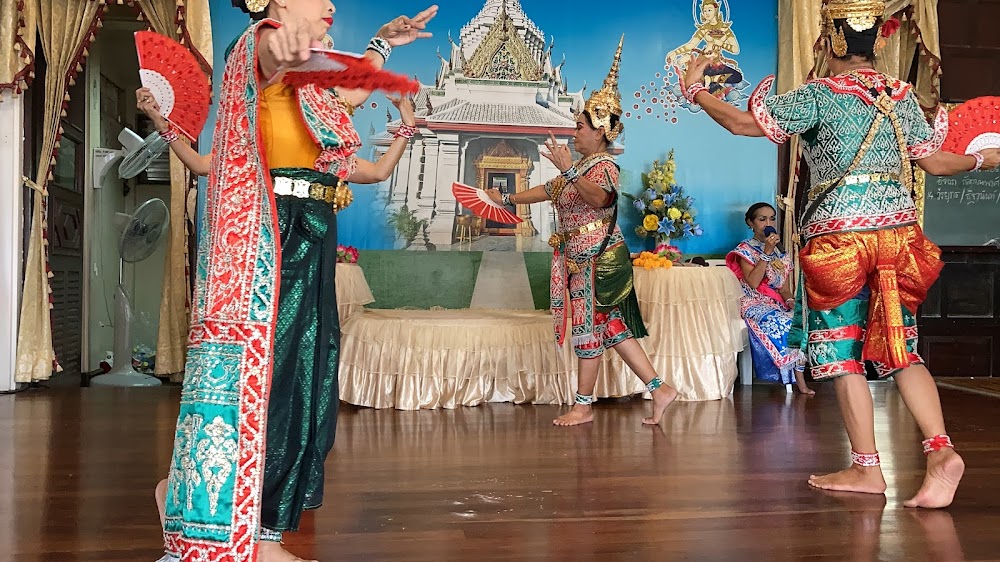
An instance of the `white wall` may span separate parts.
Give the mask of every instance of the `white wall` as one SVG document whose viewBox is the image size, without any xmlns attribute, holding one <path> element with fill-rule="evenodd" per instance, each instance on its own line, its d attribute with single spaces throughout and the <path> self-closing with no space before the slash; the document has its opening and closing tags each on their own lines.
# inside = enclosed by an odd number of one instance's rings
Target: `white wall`
<svg viewBox="0 0 1000 562">
<path fill-rule="evenodd" d="M 11 92 L 5 92 L 0 100 L 0 391 L 12 390 L 15 386 L 14 377 L 16 353 L 17 321 L 19 313 L 19 297 L 21 285 L 22 203 L 23 126 L 23 107 L 21 98 L 12 96 Z"/>
</svg>

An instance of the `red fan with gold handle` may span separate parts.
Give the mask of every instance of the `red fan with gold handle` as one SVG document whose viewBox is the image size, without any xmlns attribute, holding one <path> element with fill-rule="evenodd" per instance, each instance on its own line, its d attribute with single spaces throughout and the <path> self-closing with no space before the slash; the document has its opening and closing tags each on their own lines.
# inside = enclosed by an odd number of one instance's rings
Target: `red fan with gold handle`
<svg viewBox="0 0 1000 562">
<path fill-rule="evenodd" d="M 989 96 L 976 98 L 962 103 L 949 113 L 949 130 L 942 150 L 959 154 L 969 154 L 989 148 L 1000 148 L 1000 96 Z"/>
<path fill-rule="evenodd" d="M 151 91 L 160 107 L 160 113 L 194 143 L 200 134 L 207 120 L 211 99 L 211 88 L 208 78 L 189 49 L 170 38 L 151 31 L 141 31 L 134 33 L 140 69 L 140 79 L 143 86 Z"/>
</svg>

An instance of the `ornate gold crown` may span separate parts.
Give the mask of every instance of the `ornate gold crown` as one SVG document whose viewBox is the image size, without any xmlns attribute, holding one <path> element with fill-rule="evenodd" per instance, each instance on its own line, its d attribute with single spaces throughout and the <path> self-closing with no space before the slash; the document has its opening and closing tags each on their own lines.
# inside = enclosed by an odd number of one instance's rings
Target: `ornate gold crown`
<svg viewBox="0 0 1000 562">
<path fill-rule="evenodd" d="M 827 0 L 822 9 L 824 24 L 832 30 L 834 20 L 843 19 L 856 31 L 861 32 L 873 28 L 878 20 L 884 16 L 886 4 L 882 1 L 862 0 Z"/>
<path fill-rule="evenodd" d="M 595 128 L 604 127 L 605 137 L 609 142 L 613 142 L 623 130 L 623 125 L 620 120 L 613 128 L 610 123 L 612 114 L 620 119 L 622 115 L 621 96 L 618 90 L 619 71 L 624 35 L 622 35 L 610 70 L 601 88 L 591 94 L 584 107 L 584 111 L 588 113 Z"/>
<path fill-rule="evenodd" d="M 858 32 L 862 32 L 872 29 L 880 19 L 884 17 L 885 2 L 876 0 L 828 0 L 823 4 L 822 13 L 824 34 L 830 37 L 832 50 L 837 57 L 842 57 L 846 55 L 848 46 L 842 29 L 836 27 L 835 20 L 844 19 L 851 28 Z"/>
</svg>

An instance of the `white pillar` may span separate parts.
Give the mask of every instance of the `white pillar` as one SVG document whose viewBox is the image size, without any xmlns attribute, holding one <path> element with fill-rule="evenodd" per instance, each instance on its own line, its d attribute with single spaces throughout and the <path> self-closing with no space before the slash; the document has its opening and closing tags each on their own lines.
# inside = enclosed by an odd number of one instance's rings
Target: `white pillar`
<svg viewBox="0 0 1000 562">
<path fill-rule="evenodd" d="M 15 369 L 17 332 L 21 284 L 22 232 L 23 110 L 22 97 L 13 95 L 8 91 L 2 94 L 0 101 L 0 392 L 15 389 L 14 375 Z"/>
<path fill-rule="evenodd" d="M 459 170 L 459 158 L 457 138 L 455 142 L 441 142 L 437 154 L 437 161 L 434 167 L 434 184 L 436 188 L 436 196 L 435 200 L 436 216 L 428 229 L 430 237 L 430 241 L 439 247 L 446 247 L 451 245 L 454 226 L 456 200 L 452 190 L 452 184 L 458 180 Z"/>
</svg>

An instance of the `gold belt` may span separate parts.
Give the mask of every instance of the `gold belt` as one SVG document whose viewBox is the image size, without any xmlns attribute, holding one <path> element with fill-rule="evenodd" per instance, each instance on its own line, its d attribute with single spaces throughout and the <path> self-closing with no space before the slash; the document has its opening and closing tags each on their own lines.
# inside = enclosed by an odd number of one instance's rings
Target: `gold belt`
<svg viewBox="0 0 1000 562">
<path fill-rule="evenodd" d="M 899 181 L 900 178 L 898 174 L 880 173 L 874 174 L 854 174 L 848 175 L 838 180 L 825 182 L 812 187 L 807 191 L 807 199 L 810 201 L 816 200 L 828 190 L 836 186 L 841 186 L 888 181 Z"/>
<path fill-rule="evenodd" d="M 292 196 L 292 197 L 313 199 L 330 204 L 335 212 L 343 210 L 353 202 L 353 194 L 346 182 L 340 179 L 335 187 L 302 179 L 296 179 L 280 176 L 276 176 L 273 181 L 275 195 Z"/>
<path fill-rule="evenodd" d="M 611 222 L 610 216 L 603 219 L 592 222 L 574 229 L 553 234 L 550 238 L 549 243 L 553 248 L 557 248 L 563 243 L 568 241 L 572 238 L 581 234 L 592 232 L 605 226 Z"/>
</svg>

